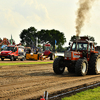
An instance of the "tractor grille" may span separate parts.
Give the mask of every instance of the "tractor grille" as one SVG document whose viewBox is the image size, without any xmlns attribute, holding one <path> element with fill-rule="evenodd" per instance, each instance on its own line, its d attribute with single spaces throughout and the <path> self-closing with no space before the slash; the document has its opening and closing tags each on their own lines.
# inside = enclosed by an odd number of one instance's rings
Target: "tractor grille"
<svg viewBox="0 0 100 100">
<path fill-rule="evenodd" d="M 68 57 L 71 58 L 71 51 L 65 51 L 64 56 L 64 57 Z"/>
</svg>

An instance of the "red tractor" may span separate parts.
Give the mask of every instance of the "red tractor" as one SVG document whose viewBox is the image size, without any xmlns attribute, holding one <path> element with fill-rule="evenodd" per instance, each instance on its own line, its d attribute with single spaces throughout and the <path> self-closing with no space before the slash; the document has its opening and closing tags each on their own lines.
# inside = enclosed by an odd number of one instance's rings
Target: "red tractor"
<svg viewBox="0 0 100 100">
<path fill-rule="evenodd" d="M 46 45 L 45 43 L 45 51 L 43 52 L 43 56 L 47 57 L 46 58 L 50 57 L 50 60 L 52 60 L 56 57 L 55 56 L 53 52 L 51 52 L 50 47 L 51 49 L 51 44 L 47 43 Z"/>
<path fill-rule="evenodd" d="M 59 57 L 54 60 L 53 65 L 53 69 L 56 74 L 62 74 L 64 72 L 65 68 L 66 66 L 67 68 L 69 73 L 73 73 L 74 72 L 78 75 L 83 76 L 87 74 L 96 74 L 100 73 L 100 57 L 99 52 L 95 50 L 95 47 L 93 42 L 91 41 L 89 41 L 88 37 L 79 37 L 81 38 L 77 39 L 74 41 L 73 42 L 70 48 L 71 49 L 64 52 L 64 57 Z"/>
</svg>

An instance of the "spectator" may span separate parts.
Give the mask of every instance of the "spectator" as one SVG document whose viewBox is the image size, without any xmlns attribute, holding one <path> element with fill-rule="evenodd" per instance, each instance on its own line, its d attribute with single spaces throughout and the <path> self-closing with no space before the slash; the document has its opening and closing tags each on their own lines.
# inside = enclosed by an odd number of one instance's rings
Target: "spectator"
<svg viewBox="0 0 100 100">
<path fill-rule="evenodd" d="M 28 49 L 28 53 L 31 53 L 31 49 Z"/>
<path fill-rule="evenodd" d="M 34 53 L 36 53 L 36 49 L 34 49 Z"/>
<path fill-rule="evenodd" d="M 36 49 L 36 54 L 38 54 L 38 49 Z"/>
</svg>

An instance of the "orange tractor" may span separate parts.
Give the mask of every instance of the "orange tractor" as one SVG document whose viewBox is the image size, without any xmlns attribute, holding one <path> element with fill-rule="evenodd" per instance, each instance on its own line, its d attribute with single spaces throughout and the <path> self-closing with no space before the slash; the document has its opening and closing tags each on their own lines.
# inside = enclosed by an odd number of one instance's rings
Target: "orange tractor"
<svg viewBox="0 0 100 100">
<path fill-rule="evenodd" d="M 78 75 L 83 76 L 87 74 L 99 74 L 100 72 L 100 56 L 99 51 L 96 51 L 95 48 L 94 43 L 91 41 L 89 41 L 88 37 L 81 37 L 78 39 L 74 40 L 70 48 L 71 49 L 64 52 L 64 57 L 58 57 L 54 60 L 53 65 L 53 69 L 56 74 L 62 74 L 64 72 L 65 68 L 66 66 L 67 68 L 69 73 L 74 73 L 74 72 Z"/>
</svg>

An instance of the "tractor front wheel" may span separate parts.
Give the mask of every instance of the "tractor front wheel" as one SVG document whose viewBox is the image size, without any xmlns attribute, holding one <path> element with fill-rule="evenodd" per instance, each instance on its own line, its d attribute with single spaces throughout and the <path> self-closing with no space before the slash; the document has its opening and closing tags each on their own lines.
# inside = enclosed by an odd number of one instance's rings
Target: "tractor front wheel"
<svg viewBox="0 0 100 100">
<path fill-rule="evenodd" d="M 78 75 L 83 76 L 87 74 L 88 70 L 88 64 L 87 59 L 81 59 L 77 60 L 75 67 L 75 73 Z"/>
<path fill-rule="evenodd" d="M 59 57 L 55 59 L 53 63 L 53 69 L 56 74 L 62 74 L 63 73 L 65 69 L 65 65 L 62 57 Z"/>
</svg>

